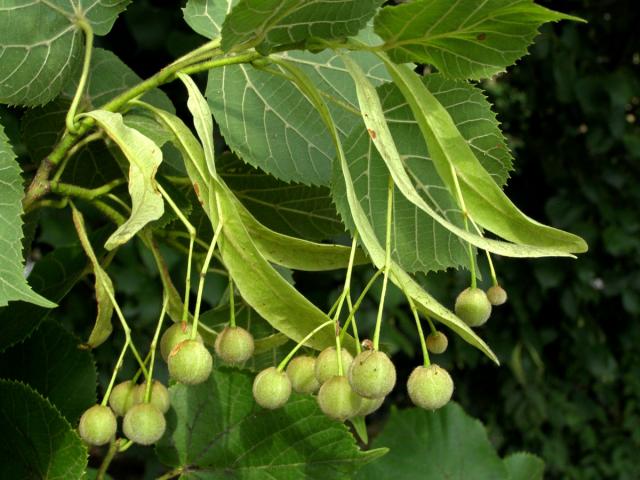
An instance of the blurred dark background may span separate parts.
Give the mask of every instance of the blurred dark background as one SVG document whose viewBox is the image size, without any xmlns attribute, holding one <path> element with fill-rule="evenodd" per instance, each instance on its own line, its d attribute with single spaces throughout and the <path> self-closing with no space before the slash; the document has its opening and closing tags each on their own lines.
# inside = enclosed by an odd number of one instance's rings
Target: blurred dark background
<svg viewBox="0 0 640 480">
<path fill-rule="evenodd" d="M 564 22 L 545 26 L 528 56 L 506 74 L 482 84 L 493 102 L 517 161 L 506 191 L 518 206 L 534 218 L 584 236 L 591 249 L 577 260 L 561 259 L 526 261 L 496 259 L 498 276 L 509 295 L 509 303 L 496 309 L 490 322 L 479 331 L 500 357 L 502 365 L 499 369 L 471 347 L 453 338 L 449 351 L 436 361 L 450 370 L 457 385 L 454 397 L 468 412 L 486 424 L 492 441 L 502 454 L 525 449 L 540 455 L 547 463 L 547 478 L 596 479 L 636 479 L 640 474 L 640 218 L 640 32 L 640 10 L 637 0 L 565 0 L 538 3 L 588 19 L 588 24 Z M 147 77 L 179 55 L 203 42 L 189 29 L 174 2 L 136 0 L 117 22 L 111 34 L 97 44 L 111 50 L 141 76 Z M 136 319 L 136 329 L 152 331 L 162 295 L 151 261 L 135 243 L 118 255 L 110 271 L 124 299 L 125 314 Z M 418 362 L 419 348 L 407 306 L 398 291 L 390 291 L 383 341 L 394 354 L 402 382 Z M 319 305 L 330 305 L 342 284 L 342 273 L 323 275 L 296 275 L 297 286 Z M 73 324 L 86 327 L 86 311 L 93 311 L 90 281 L 67 298 L 58 316 Z M 424 279 L 426 286 L 449 307 L 467 280 L 465 272 L 449 272 Z M 64 242 L 66 228 L 46 219 L 39 242 L 57 245 Z M 106 347 L 95 351 L 102 376 L 110 372 L 120 339 L 110 339 L 113 351 Z M 378 292 L 372 292 L 358 320 L 365 333 L 373 324 Z M 137 455 L 148 455 L 134 448 L 122 467 L 138 478 L 146 468 Z M 163 88 L 172 98 L 179 114 L 185 114 L 183 89 L 175 84 Z M 385 419 L 385 409 L 372 418 L 371 433 L 375 434 Z M 409 405 L 403 388 L 396 388 L 394 402 Z M 358 270 L 355 281 L 364 284 L 370 272 Z M 179 258 L 167 252 L 170 265 L 175 266 Z M 219 295 L 224 285 L 209 285 Z"/>
</svg>

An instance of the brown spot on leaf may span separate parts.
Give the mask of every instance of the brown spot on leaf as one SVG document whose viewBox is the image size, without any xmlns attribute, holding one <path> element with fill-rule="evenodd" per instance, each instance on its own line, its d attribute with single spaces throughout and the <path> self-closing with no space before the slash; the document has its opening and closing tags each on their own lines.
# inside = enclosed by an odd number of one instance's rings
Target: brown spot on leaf
<svg viewBox="0 0 640 480">
<path fill-rule="evenodd" d="M 486 33 L 479 33 L 476 38 L 480 41 L 484 41 L 485 40 L 487 36 Z"/>
<path fill-rule="evenodd" d="M 369 135 L 370 133 L 371 138 L 375 140 L 376 138 L 376 132 L 374 130 L 370 129 L 368 129 Z"/>
</svg>

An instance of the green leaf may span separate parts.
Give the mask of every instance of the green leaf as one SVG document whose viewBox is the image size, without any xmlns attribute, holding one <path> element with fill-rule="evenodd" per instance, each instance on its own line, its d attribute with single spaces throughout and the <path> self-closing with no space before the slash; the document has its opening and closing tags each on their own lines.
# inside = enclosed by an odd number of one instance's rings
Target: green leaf
<svg viewBox="0 0 640 480">
<path fill-rule="evenodd" d="M 282 75 L 286 74 L 277 66 L 270 67 L 274 74 L 246 65 L 236 65 L 210 70 L 206 92 L 208 101 L 221 132 L 232 151 L 249 164 L 285 181 L 293 181 L 309 185 L 330 185 L 331 168 L 335 150 L 330 136 L 316 110 L 306 97 Z M 289 52 L 275 57 L 292 61 L 306 72 L 330 102 L 330 108 L 342 138 L 347 136 L 359 115 L 355 89 L 347 71 L 333 52 L 326 51 L 316 54 L 305 52 Z M 368 78 L 376 85 L 388 80 L 388 76 L 378 59 L 368 52 L 349 53 L 367 73 Z"/>
<path fill-rule="evenodd" d="M 568 20 L 582 21 L 579 18 L 553 11 L 536 4 L 531 0 L 475 0 L 454 3 L 438 0 L 417 0 L 410 3 L 382 8 L 375 20 L 375 32 L 386 41 L 382 48 L 386 50 L 393 61 L 397 63 L 415 62 L 435 65 L 441 73 L 448 77 L 466 79 L 477 79 L 489 77 L 504 70 L 526 54 L 541 24 L 551 21 Z"/>
<path fill-rule="evenodd" d="M 224 368 L 216 370 L 206 383 L 192 387 L 177 385 L 170 389 L 173 410 L 168 415 L 168 431 L 156 448 L 160 460 L 170 466 L 183 469 L 182 477 L 188 479 L 213 479 L 227 477 L 238 479 L 268 478 L 272 479 L 315 478 L 350 479 L 356 469 L 384 454 L 385 448 L 362 452 L 345 425 L 331 420 L 321 413 L 316 403 L 311 397 L 294 394 L 286 406 L 276 411 L 265 410 L 255 404 L 251 394 L 252 376 L 245 372 Z"/>
<path fill-rule="evenodd" d="M 56 322 L 50 320 L 44 322 L 33 335 L 22 343 L 16 345 L 0 354 L 0 378 L 11 379 L 26 383 L 55 405 L 71 424 L 75 424 L 85 409 L 96 402 L 96 386 L 97 376 L 91 353 L 78 348 L 79 341 Z"/>
<path fill-rule="evenodd" d="M 451 402 L 446 406 L 434 412 L 416 408 L 401 410 L 394 409 L 391 414 L 381 433 L 372 443 L 372 447 L 387 446 L 391 451 L 381 459 L 366 466 L 359 473 L 357 479 L 388 478 L 400 478 L 404 480 L 492 480 L 508 480 L 507 470 L 488 439 L 486 430 L 480 422 L 467 415 L 458 404 Z"/>
<path fill-rule="evenodd" d="M 217 226 L 221 215 L 224 220 L 219 246 L 223 261 L 243 299 L 274 327 L 295 341 L 300 341 L 312 330 L 328 320 L 327 316 L 310 302 L 280 275 L 268 261 L 268 250 L 263 251 L 260 238 L 251 234 L 245 225 L 248 213 L 242 211 L 242 206 L 224 183 L 209 176 L 201 146 L 181 120 L 171 114 L 149 107 L 168 128 L 174 132 L 176 145 L 183 155 L 192 183 L 197 186 L 198 197 L 213 226 Z M 312 348 L 322 349 L 335 343 L 335 336 L 332 328 L 324 328 L 306 344 Z M 325 254 L 325 249 L 318 248 L 319 244 L 287 237 L 292 247 L 298 247 L 309 258 L 315 249 Z M 345 346 L 350 349 L 355 349 L 353 337 L 348 337 Z M 272 238 L 285 237 L 273 232 Z M 289 249 L 289 255 L 296 253 Z"/>
<path fill-rule="evenodd" d="M 0 7 L 0 43 L 3 47 L 0 53 L 0 103 L 19 104 L 29 106 L 41 105 L 53 99 L 65 86 L 73 74 L 77 72 L 82 62 L 83 35 L 75 20 L 78 17 L 84 18 L 90 25 L 96 35 L 104 35 L 109 32 L 119 13 L 125 9 L 130 0 L 51 0 L 47 1 L 7 0 Z"/>
<path fill-rule="evenodd" d="M 508 480 L 543 480 L 544 470 L 544 462 L 538 457 L 529 453 L 519 452 L 508 456 L 503 460 L 508 472 Z"/>
<path fill-rule="evenodd" d="M 244 163 L 232 154 L 228 153 L 220 156 L 218 169 L 223 180 L 252 215 L 261 223 L 271 229 L 284 234 L 312 240 L 328 239 L 344 232 L 344 227 L 337 215 L 329 189 L 325 187 L 308 186 L 301 184 L 283 182 L 267 174 Z"/>
<path fill-rule="evenodd" d="M 222 29 L 222 47 L 225 51 L 245 49 L 255 47 L 260 52 L 266 54 L 278 46 L 298 43 L 312 38 L 333 39 L 356 35 L 368 22 L 382 3 L 381 0 L 240 0 L 225 19 Z"/>
<path fill-rule="evenodd" d="M 524 246 L 548 249 L 550 254 L 556 256 L 568 256 L 572 253 L 586 252 L 587 246 L 583 239 L 577 236 L 542 224 L 533 220 L 520 211 L 508 198 L 475 156 L 469 144 L 461 134 L 447 110 L 428 89 L 417 74 L 406 66 L 393 64 L 385 56 L 381 55 L 395 83 L 402 92 L 409 105 L 425 139 L 436 170 L 450 192 L 456 192 L 456 183 L 460 185 L 461 196 L 464 200 L 470 218 L 482 227 L 505 239 Z"/>
<path fill-rule="evenodd" d="M 5 306 L 11 301 L 20 300 L 44 307 L 51 308 L 56 306 L 55 304 L 33 291 L 25 278 L 22 254 L 22 208 L 23 188 L 21 174 L 16 158 L 2 125 L 0 123 L 0 183 L 1 187 L 0 192 L 0 307 Z"/>
<path fill-rule="evenodd" d="M 81 244 L 85 252 L 91 263 L 95 279 L 95 291 L 97 306 L 97 312 L 95 324 L 85 345 L 90 348 L 95 348 L 102 344 L 111 334 L 113 329 L 111 320 L 114 308 L 111 298 L 116 297 L 111 279 L 101 265 L 94 251 L 90 241 L 87 235 L 83 216 L 72 203 L 72 211 L 73 221 Z"/>
<path fill-rule="evenodd" d="M 318 109 L 331 133 L 338 155 L 342 176 L 336 177 L 335 182 L 343 182 L 347 197 L 354 223 L 360 236 L 361 241 L 367 250 L 373 263 L 380 269 L 385 268 L 385 250 L 380 244 L 376 237 L 375 232 L 357 198 L 345 154 L 335 125 L 332 120 L 329 110 L 318 92 L 303 72 L 294 65 L 288 64 L 287 68 L 296 79 L 297 84 L 313 102 Z M 389 279 L 414 300 L 418 309 L 427 315 L 440 321 L 453 330 L 465 340 L 479 349 L 495 362 L 499 363 L 497 358 L 485 342 L 460 319 L 431 296 L 407 273 L 393 260 L 389 266 Z"/>
<path fill-rule="evenodd" d="M 130 163 L 129 174 L 129 191 L 132 201 L 132 210 L 129 219 L 114 232 L 104 245 L 109 250 L 125 243 L 148 223 L 161 217 L 164 211 L 164 205 L 162 197 L 155 185 L 155 174 L 162 160 L 162 155 L 159 147 L 148 138 L 136 130 L 125 125 L 121 114 L 99 110 L 86 113 L 85 115 L 94 119 L 110 138 L 114 141 Z"/>
<path fill-rule="evenodd" d="M 46 255 L 36 263 L 29 278 L 36 291 L 59 303 L 77 282 L 81 279 L 87 265 L 86 257 L 79 245 L 58 248 Z M 0 308 L 0 351 L 28 336 L 52 310 L 24 302 L 13 302 L 8 307 Z"/>
<path fill-rule="evenodd" d="M 239 0 L 188 0 L 183 11 L 185 20 L 192 29 L 198 33 L 210 39 L 220 36 L 224 19 L 231 10 L 232 6 Z"/>
<path fill-rule="evenodd" d="M 3 478 L 12 479 L 23 479 L 34 478 L 50 480 L 74 480 L 82 478 L 87 464 L 87 451 L 80 438 L 70 425 L 51 404 L 39 394 L 24 384 L 6 380 L 0 380 L 0 430 L 3 436 L 3 442 L 0 448 L 0 462 Z"/>
</svg>

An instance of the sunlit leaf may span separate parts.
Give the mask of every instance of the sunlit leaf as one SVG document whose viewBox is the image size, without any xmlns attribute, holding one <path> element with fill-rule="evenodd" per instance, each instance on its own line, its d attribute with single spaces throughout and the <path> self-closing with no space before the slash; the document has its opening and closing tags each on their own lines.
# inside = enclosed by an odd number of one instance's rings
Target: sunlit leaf
<svg viewBox="0 0 640 480">
<path fill-rule="evenodd" d="M 396 63 L 412 62 L 434 64 L 443 75 L 455 78 L 476 79 L 490 76 L 502 71 L 527 53 L 527 49 L 537 34 L 540 26 L 546 22 L 564 20 L 581 20 L 575 17 L 550 10 L 535 3 L 531 0 L 472 0 L 453 2 L 437 0 L 417 0 L 406 4 L 384 7 L 375 18 L 375 32 L 385 40 L 384 48 Z"/>
<path fill-rule="evenodd" d="M 17 104 L 29 106 L 41 105 L 53 99 L 65 86 L 82 62 L 83 34 L 76 22 L 76 17 L 83 17 L 89 23 L 95 34 L 104 35 L 109 32 L 119 13 L 125 9 L 130 0 L 47 0 L 6 0 L 0 6 L 0 89 L 0 103 Z"/>
<path fill-rule="evenodd" d="M 294 44 L 310 38 L 332 39 L 353 36 L 364 27 L 380 5 L 383 0 L 240 0 L 226 17 L 222 29 L 222 46 L 225 51 L 242 48 L 256 47 L 258 51 L 267 53 L 278 45 Z"/>
</svg>

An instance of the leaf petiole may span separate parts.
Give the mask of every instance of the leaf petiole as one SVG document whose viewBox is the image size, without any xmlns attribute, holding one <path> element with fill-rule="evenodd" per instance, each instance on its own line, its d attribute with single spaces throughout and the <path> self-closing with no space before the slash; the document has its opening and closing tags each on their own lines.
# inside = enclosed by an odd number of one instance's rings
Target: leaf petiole
<svg viewBox="0 0 640 480">
<path fill-rule="evenodd" d="M 90 24 L 83 18 L 77 18 L 75 22 L 85 34 L 85 49 L 84 58 L 81 76 L 76 91 L 69 109 L 66 115 L 65 120 L 66 127 L 69 132 L 73 134 L 79 134 L 79 128 L 76 123 L 76 112 L 85 89 L 89 74 L 89 70 L 91 62 L 91 58 L 93 50 L 93 41 L 94 35 Z"/>
</svg>

